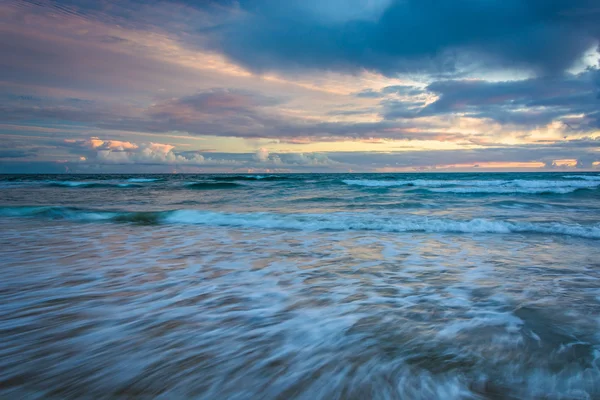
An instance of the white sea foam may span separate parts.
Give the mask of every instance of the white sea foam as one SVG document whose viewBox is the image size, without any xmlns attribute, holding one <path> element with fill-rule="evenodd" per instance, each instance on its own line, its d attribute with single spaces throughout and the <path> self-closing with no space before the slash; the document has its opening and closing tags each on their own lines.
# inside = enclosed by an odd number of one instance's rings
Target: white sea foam
<svg viewBox="0 0 600 400">
<path fill-rule="evenodd" d="M 371 187 L 383 187 L 404 186 L 435 187 L 459 185 L 476 186 L 499 186 L 511 182 L 504 180 L 491 180 L 487 181 L 479 180 L 424 180 L 420 179 L 416 180 L 366 180 L 343 180 L 343 183 L 349 185 Z"/>
<path fill-rule="evenodd" d="M 512 186 L 524 188 L 592 188 L 600 186 L 600 182 L 574 181 L 557 181 L 535 180 L 521 180 L 519 179 L 508 182 L 507 186 Z"/>
<path fill-rule="evenodd" d="M 567 180 L 563 181 L 553 180 L 518 180 L 397 180 L 393 181 L 381 180 L 343 180 L 344 183 L 348 185 L 370 187 L 387 187 L 410 186 L 426 188 L 438 192 L 461 193 L 513 193 L 536 194 L 549 193 L 564 194 L 573 192 L 579 189 L 594 189 L 600 186 L 600 181 L 580 180 Z"/>
<path fill-rule="evenodd" d="M 43 182 L 52 185 L 68 187 L 75 187 L 86 186 L 95 183 L 95 182 L 72 181 L 71 181 L 50 181 L 46 182 Z"/>
<path fill-rule="evenodd" d="M 169 213 L 165 218 L 165 222 L 176 223 L 241 227 L 275 229 L 288 229 L 308 231 L 318 231 L 323 230 L 344 231 L 357 230 L 393 232 L 470 233 L 531 233 L 556 234 L 592 238 L 600 238 L 600 224 L 585 226 L 576 224 L 519 222 L 497 221 L 485 219 L 458 220 L 442 219 L 411 215 L 407 216 L 385 217 L 372 215 L 364 216 L 343 213 L 321 214 L 287 214 L 256 213 L 248 214 L 224 213 L 189 210 L 177 210 Z"/>
<path fill-rule="evenodd" d="M 0 217 L 37 217 L 56 218 L 83 221 L 111 220 L 124 222 L 182 224 L 193 224 L 209 226 L 227 226 L 243 228 L 274 229 L 309 231 L 367 231 L 400 232 L 455 233 L 480 233 L 499 234 L 522 233 L 555 234 L 588 238 L 600 239 L 600 224 L 590 225 L 568 224 L 553 222 L 516 222 L 478 218 L 467 220 L 458 220 L 435 218 L 417 215 L 400 215 L 389 217 L 371 214 L 364 215 L 348 213 L 310 214 L 242 213 L 228 213 L 193 210 L 180 210 L 142 213 L 130 212 L 114 212 L 87 210 L 59 207 L 8 207 L 0 209 Z"/>
<path fill-rule="evenodd" d="M 549 187 L 531 188 L 507 187 L 450 187 L 448 188 L 434 188 L 429 190 L 434 192 L 445 193 L 456 193 L 461 194 L 476 193 L 499 194 L 566 194 L 574 192 L 582 188 L 553 188 Z"/>
<path fill-rule="evenodd" d="M 123 188 L 137 187 L 140 186 L 133 183 L 120 183 L 112 181 L 43 181 L 43 185 L 54 186 L 69 188 L 110 188 L 112 187 Z"/>
</svg>

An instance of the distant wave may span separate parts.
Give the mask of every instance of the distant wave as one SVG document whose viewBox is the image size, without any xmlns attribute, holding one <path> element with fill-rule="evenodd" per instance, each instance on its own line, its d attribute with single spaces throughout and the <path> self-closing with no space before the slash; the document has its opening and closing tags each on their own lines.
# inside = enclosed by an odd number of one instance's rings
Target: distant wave
<svg viewBox="0 0 600 400">
<path fill-rule="evenodd" d="M 497 187 L 515 187 L 530 188 L 553 187 L 587 188 L 600 186 L 600 182 L 591 182 L 567 180 L 566 181 L 546 180 L 449 180 L 398 180 L 394 181 L 376 180 L 343 180 L 344 184 L 351 185 L 374 187 L 399 186 L 434 187 L 453 186 Z"/>
<path fill-rule="evenodd" d="M 382 187 L 405 186 L 432 187 L 436 187 L 456 185 L 481 186 L 496 186 L 504 184 L 510 181 L 500 180 L 481 181 L 473 180 L 424 180 L 420 179 L 416 180 L 366 180 L 343 180 L 342 182 L 348 185 L 371 187 Z"/>
<path fill-rule="evenodd" d="M 455 233 L 480 233 L 499 234 L 522 233 L 554 234 L 596 239 L 600 239 L 600 224 L 590 225 L 568 224 L 553 222 L 513 222 L 478 218 L 469 220 L 458 220 L 434 218 L 415 215 L 384 217 L 372 214 L 366 215 L 347 213 L 313 214 L 236 213 L 227 213 L 193 210 L 179 210 L 156 212 L 119 212 L 99 211 L 62 207 L 0 207 L 0 217 L 41 217 L 79 221 L 98 221 L 127 222 L 139 224 L 192 224 L 210 226 L 227 226 L 243 228 L 277 229 L 307 231 L 356 231 Z"/>
<path fill-rule="evenodd" d="M 230 182 L 197 182 L 191 183 L 186 184 L 187 189 L 202 190 L 229 189 L 233 189 L 242 187 L 242 185 L 236 183 Z"/>
<path fill-rule="evenodd" d="M 581 179 L 593 181 L 600 181 L 600 176 L 598 175 L 565 175 L 567 176 L 563 176 L 563 178 L 574 179 Z"/>
<path fill-rule="evenodd" d="M 575 187 L 559 188 L 548 187 L 530 188 L 508 187 L 449 187 L 447 188 L 437 188 L 425 189 L 431 192 L 445 193 L 468 194 L 472 193 L 475 194 L 567 194 L 588 189 L 586 188 L 579 188 Z"/>
<path fill-rule="evenodd" d="M 565 194 L 574 192 L 581 189 L 594 189 L 600 186 L 600 181 L 572 180 L 556 181 L 558 180 L 518 180 L 399 180 L 395 181 L 373 180 L 343 180 L 343 184 L 367 187 L 383 187 L 406 186 L 425 188 L 433 192 L 462 193 L 501 194 L 511 194 L 515 193 L 530 194 Z"/>
<path fill-rule="evenodd" d="M 55 187 L 76 188 L 127 188 L 140 187 L 139 185 L 132 183 L 117 183 L 101 182 L 61 181 L 49 181 L 43 183 L 47 186 Z"/>
<path fill-rule="evenodd" d="M 220 181 L 258 181 L 256 180 L 265 181 L 270 181 L 287 180 L 288 178 L 283 176 L 275 175 L 266 175 L 268 176 L 260 175 L 224 175 L 222 176 L 213 176 L 213 179 Z"/>
<path fill-rule="evenodd" d="M 131 178 L 126 180 L 129 182 L 138 183 L 144 183 L 160 181 L 163 180 L 160 178 Z"/>
</svg>

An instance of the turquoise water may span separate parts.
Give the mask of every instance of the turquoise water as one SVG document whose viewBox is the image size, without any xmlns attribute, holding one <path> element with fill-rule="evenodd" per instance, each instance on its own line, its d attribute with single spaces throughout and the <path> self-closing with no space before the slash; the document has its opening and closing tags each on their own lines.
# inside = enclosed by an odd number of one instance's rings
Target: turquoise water
<svg viewBox="0 0 600 400">
<path fill-rule="evenodd" d="M 573 399 L 600 398 L 600 173 L 555 173 L 224 175 L 40 175 L 0 176 L 0 397 L 54 398 L 260 398 L 453 399 L 474 398 Z"/>
</svg>

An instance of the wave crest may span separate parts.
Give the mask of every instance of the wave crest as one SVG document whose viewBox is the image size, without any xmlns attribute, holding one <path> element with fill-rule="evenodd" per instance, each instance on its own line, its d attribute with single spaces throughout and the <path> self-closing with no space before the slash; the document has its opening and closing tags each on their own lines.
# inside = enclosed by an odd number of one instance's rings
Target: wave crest
<svg viewBox="0 0 600 400">
<path fill-rule="evenodd" d="M 269 175 L 265 176 L 261 175 L 224 175 L 222 176 L 214 177 L 215 180 L 222 181 L 270 181 L 287 180 L 288 178 L 283 176 L 275 175 Z"/>
<path fill-rule="evenodd" d="M 99 182 L 61 181 L 52 181 L 46 182 L 46 186 L 54 187 L 75 188 L 132 188 L 139 187 L 141 186 L 133 183 L 119 183 Z"/>
<path fill-rule="evenodd" d="M 498 221 L 478 218 L 470 220 L 461 220 L 440 219 L 411 215 L 393 218 L 370 215 L 367 217 L 354 214 L 339 213 L 335 214 L 282 214 L 260 213 L 245 214 L 223 213 L 189 210 L 172 211 L 165 219 L 169 223 L 177 223 L 228 226 L 311 231 L 331 230 L 336 231 L 362 230 L 367 231 L 398 232 L 460 233 L 532 233 L 557 234 L 593 238 L 600 238 L 600 224 L 589 226 L 584 226 L 576 224 L 571 225 L 553 222 L 541 223 Z"/>
<path fill-rule="evenodd" d="M 129 182 L 138 183 L 146 183 L 160 181 L 164 179 L 158 178 L 130 178 L 126 180 Z"/>
<path fill-rule="evenodd" d="M 55 219 L 65 219 L 77 221 L 91 221 L 127 222 L 138 224 L 180 224 L 214 226 L 226 226 L 244 228 L 273 229 L 308 231 L 355 231 L 454 233 L 475 233 L 498 234 L 523 233 L 554 234 L 595 239 L 600 239 L 600 224 L 589 225 L 567 224 L 556 222 L 516 222 L 478 218 L 469 220 L 457 220 L 436 218 L 414 215 L 397 216 L 393 217 L 370 214 L 366 215 L 347 213 L 315 214 L 238 213 L 227 213 L 186 209 L 155 212 L 124 212 L 89 210 L 61 207 L 0 207 L 0 217 L 41 217 Z"/>
<path fill-rule="evenodd" d="M 530 194 L 565 194 L 574 192 L 581 189 L 595 189 L 600 185 L 600 181 L 572 180 L 566 180 L 562 181 L 554 180 L 521 180 L 519 179 L 513 180 L 419 180 L 398 180 L 394 181 L 376 180 L 342 180 L 347 185 L 369 187 L 397 187 L 406 186 L 417 187 L 436 192 L 457 193 L 511 194 L 515 193 Z"/>
</svg>

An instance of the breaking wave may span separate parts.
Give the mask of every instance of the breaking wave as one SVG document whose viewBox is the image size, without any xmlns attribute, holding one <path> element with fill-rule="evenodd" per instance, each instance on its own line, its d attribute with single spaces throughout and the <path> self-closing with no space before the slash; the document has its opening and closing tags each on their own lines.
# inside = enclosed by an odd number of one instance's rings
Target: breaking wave
<svg viewBox="0 0 600 400">
<path fill-rule="evenodd" d="M 455 193 L 478 193 L 501 194 L 565 194 L 574 192 L 581 189 L 595 189 L 600 185 L 600 181 L 578 180 L 580 181 L 568 180 L 563 181 L 553 180 L 520 180 L 515 180 L 398 180 L 394 181 L 376 180 L 343 180 L 342 182 L 348 185 L 368 187 L 398 187 L 403 186 L 424 188 L 428 190 L 436 192 Z"/>
<path fill-rule="evenodd" d="M 0 207 L 0 217 L 41 217 L 79 221 L 100 221 L 127 222 L 139 224 L 186 224 L 212 226 L 226 226 L 244 228 L 275 229 L 307 231 L 367 231 L 400 232 L 453 233 L 476 233 L 499 234 L 522 233 L 553 234 L 596 239 L 600 239 L 600 224 L 589 225 L 569 224 L 554 222 L 514 222 L 479 218 L 467 220 L 453 220 L 414 215 L 388 217 L 377 215 L 360 215 L 348 213 L 314 214 L 235 213 L 228 213 L 194 210 L 178 210 L 155 212 L 125 212 L 99 211 L 62 207 Z"/>
<path fill-rule="evenodd" d="M 586 190 L 588 188 L 558 188 L 548 187 L 530 188 L 508 187 L 451 187 L 447 188 L 438 188 L 426 189 L 432 192 L 445 193 L 470 194 L 470 193 L 477 194 L 567 194 L 582 190 Z"/>
<path fill-rule="evenodd" d="M 265 176 L 261 175 L 225 175 L 221 176 L 214 176 L 213 179 L 220 181 L 270 181 L 287 180 L 288 178 L 283 176 L 275 175 L 269 175 Z"/>
<path fill-rule="evenodd" d="M 163 180 L 160 178 L 131 178 L 126 180 L 129 182 L 138 183 L 146 183 L 159 181 Z"/>
<path fill-rule="evenodd" d="M 436 187 L 456 185 L 483 186 L 495 185 L 496 186 L 506 183 L 507 181 L 498 180 L 490 181 L 483 181 L 463 180 L 465 181 L 457 180 L 420 180 L 422 179 L 414 180 L 366 180 L 343 180 L 342 182 L 348 185 L 370 187 L 383 187 L 406 186 L 429 187 Z"/>
<path fill-rule="evenodd" d="M 128 188 L 139 187 L 141 186 L 133 183 L 117 183 L 101 182 L 61 181 L 50 181 L 45 183 L 46 186 L 56 187 L 75 188 Z"/>
<path fill-rule="evenodd" d="M 553 188 L 590 188 L 600 186 L 600 182 L 574 181 L 570 180 L 565 181 L 535 180 L 445 180 L 398 180 L 394 181 L 376 180 L 343 180 L 344 184 L 351 185 L 373 187 L 408 186 L 427 187 L 463 186 L 486 187 L 510 187 L 533 188 L 540 188 L 544 187 Z"/>
</svg>

